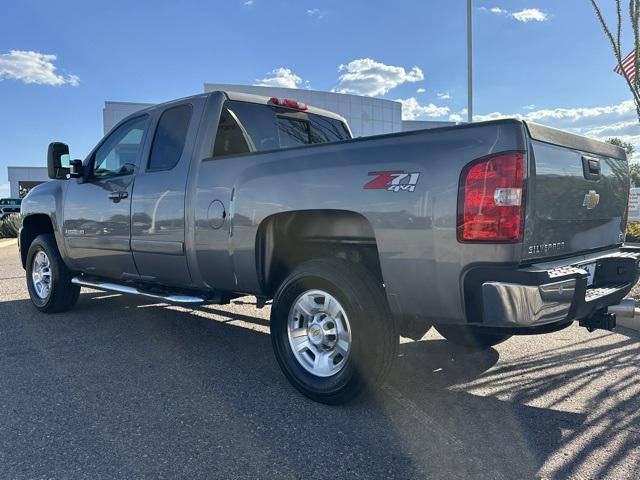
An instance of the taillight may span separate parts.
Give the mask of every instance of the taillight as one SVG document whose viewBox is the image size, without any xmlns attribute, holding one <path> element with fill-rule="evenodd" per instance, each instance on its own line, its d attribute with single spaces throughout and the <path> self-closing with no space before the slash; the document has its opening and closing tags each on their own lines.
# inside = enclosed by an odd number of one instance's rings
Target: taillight
<svg viewBox="0 0 640 480">
<path fill-rule="evenodd" d="M 270 97 L 270 103 L 276 105 L 285 107 L 298 110 L 308 110 L 308 105 L 298 101 L 291 99 L 280 99 L 277 97 Z"/>
<path fill-rule="evenodd" d="M 504 153 L 480 159 L 468 165 L 463 171 L 460 179 L 458 204 L 457 237 L 460 242 L 517 242 L 522 241 L 524 212 L 524 153 Z"/>
</svg>

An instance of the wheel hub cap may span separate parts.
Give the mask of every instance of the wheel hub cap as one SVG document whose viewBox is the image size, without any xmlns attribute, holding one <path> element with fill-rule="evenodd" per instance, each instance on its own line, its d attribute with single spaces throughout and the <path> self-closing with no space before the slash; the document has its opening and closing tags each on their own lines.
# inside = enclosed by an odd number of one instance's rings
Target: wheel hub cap
<svg viewBox="0 0 640 480">
<path fill-rule="evenodd" d="M 39 251 L 34 258 L 32 269 L 32 281 L 35 292 L 38 297 L 42 299 L 46 299 L 51 291 L 51 285 L 52 281 L 51 276 L 50 262 L 47 254 L 43 251 Z"/>
<path fill-rule="evenodd" d="M 335 297 L 321 290 L 309 290 L 299 296 L 293 304 L 288 319 L 288 335 L 291 348 L 298 363 L 309 372 L 317 376 L 326 377 L 337 374 L 346 364 L 351 348 L 351 331 L 345 310 Z"/>
</svg>

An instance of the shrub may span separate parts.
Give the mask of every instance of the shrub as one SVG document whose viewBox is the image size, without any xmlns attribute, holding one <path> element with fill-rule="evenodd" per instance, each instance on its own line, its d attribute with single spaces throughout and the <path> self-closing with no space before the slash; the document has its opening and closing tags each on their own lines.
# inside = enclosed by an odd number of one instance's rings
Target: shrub
<svg viewBox="0 0 640 480">
<path fill-rule="evenodd" d="M 13 214 L 0 221 L 0 238 L 17 238 L 19 230 L 22 224 L 22 217 L 17 214 Z"/>
<path fill-rule="evenodd" d="M 634 221 L 629 221 L 627 225 L 626 238 L 626 242 L 636 242 L 636 243 L 640 242 L 640 222 Z"/>
</svg>

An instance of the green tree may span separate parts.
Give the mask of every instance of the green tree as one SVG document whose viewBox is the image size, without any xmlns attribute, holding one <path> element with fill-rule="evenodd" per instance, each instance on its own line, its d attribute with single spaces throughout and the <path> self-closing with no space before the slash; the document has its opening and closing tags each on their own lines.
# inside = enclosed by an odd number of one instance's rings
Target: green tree
<svg viewBox="0 0 640 480">
<path fill-rule="evenodd" d="M 629 0 L 628 12 L 630 24 L 634 39 L 635 62 L 635 71 L 638 73 L 633 81 L 625 75 L 623 75 L 626 82 L 633 96 L 634 101 L 638 118 L 640 119 L 640 32 L 639 28 L 640 22 L 640 0 Z M 622 39 L 623 17 L 622 13 L 621 0 L 615 0 L 616 12 L 616 22 L 614 31 L 609 27 L 596 0 L 590 0 L 597 17 L 612 48 L 618 66 L 622 70 L 622 63 L 625 55 L 622 49 Z"/>
<path fill-rule="evenodd" d="M 640 163 L 636 161 L 637 162 L 630 162 L 629 164 L 631 183 L 631 187 L 640 187 Z M 613 137 L 606 140 L 606 142 L 617 146 L 623 148 L 626 152 L 628 157 L 631 157 L 635 150 L 633 144 L 622 140 L 616 137 Z"/>
<path fill-rule="evenodd" d="M 634 162 L 629 165 L 630 172 L 631 186 L 634 187 L 640 187 L 640 163 L 636 162 Z"/>
<path fill-rule="evenodd" d="M 635 150 L 633 144 L 630 143 L 620 139 L 621 138 L 613 137 L 608 139 L 607 138 L 606 142 L 622 148 L 626 151 L 628 157 L 629 157 L 633 154 Z"/>
</svg>

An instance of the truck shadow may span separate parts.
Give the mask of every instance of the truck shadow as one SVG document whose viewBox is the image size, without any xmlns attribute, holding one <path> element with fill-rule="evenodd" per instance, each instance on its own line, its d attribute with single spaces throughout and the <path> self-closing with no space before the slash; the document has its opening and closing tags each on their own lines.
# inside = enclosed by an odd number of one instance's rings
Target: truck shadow
<svg viewBox="0 0 640 480">
<path fill-rule="evenodd" d="M 284 379 L 272 354 L 268 330 L 268 313 L 238 302 L 241 313 L 213 305 L 189 309 L 159 305 L 117 295 L 84 292 L 76 309 L 64 315 L 34 315 L 29 301 L 0 302 L 0 315 L 5 333 L 0 339 L 0 375 L 4 390 L 19 392 L 4 399 L 7 411 L 18 412 L 10 419 L 0 416 L 0 433 L 14 432 L 10 441 L 18 446 L 6 454 L 12 462 L 27 462 L 40 438 L 27 426 L 35 419 L 48 423 L 48 435 L 59 435 L 59 448 L 70 442 L 81 446 L 76 458 L 100 452 L 118 472 L 137 471 L 144 467 L 163 476 L 215 477 L 288 478 L 341 478 L 346 476 L 408 478 L 533 478 L 537 477 L 564 478 L 581 475 L 591 458 L 588 476 L 600 478 L 638 467 L 640 417 L 637 338 L 595 336 L 554 349 L 528 348 L 525 340 L 517 339 L 529 353 L 508 362 L 500 362 L 500 348 L 474 353 L 454 347 L 433 334 L 421 342 L 403 343 L 389 381 L 373 396 L 339 408 L 317 404 L 298 394 Z M 68 400 L 53 408 L 48 400 L 62 396 Z M 45 449 L 41 455 L 57 456 L 60 452 Z M 107 475 L 104 464 L 101 470 L 83 472 Z M 70 423 L 77 429 L 62 428 Z"/>
</svg>

